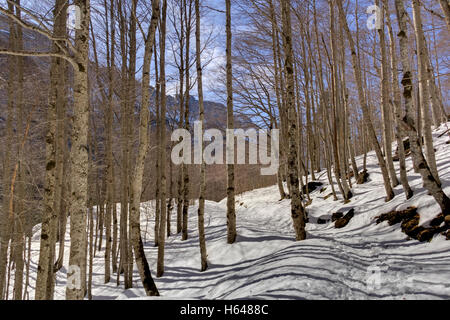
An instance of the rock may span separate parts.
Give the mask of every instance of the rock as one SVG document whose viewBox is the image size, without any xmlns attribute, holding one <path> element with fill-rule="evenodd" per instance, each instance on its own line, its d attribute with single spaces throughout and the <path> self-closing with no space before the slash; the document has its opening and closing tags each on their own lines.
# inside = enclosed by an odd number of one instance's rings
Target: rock
<svg viewBox="0 0 450 320">
<path fill-rule="evenodd" d="M 325 219 L 319 218 L 318 217 L 317 224 L 318 224 L 322 225 L 327 223 L 330 221 Z"/>
<path fill-rule="evenodd" d="M 384 221 L 388 221 L 391 226 L 396 224 L 401 223 L 401 228 L 403 232 L 409 236 L 409 238 L 412 238 L 422 242 L 427 242 L 431 241 L 436 234 L 441 234 L 446 236 L 446 232 L 450 227 L 450 225 L 445 224 L 442 228 L 441 226 L 444 222 L 444 218 L 443 214 L 440 214 L 430 222 L 430 227 L 427 228 L 419 225 L 420 221 L 420 214 L 417 213 L 417 208 L 411 207 L 407 209 L 402 211 L 393 211 L 382 215 L 376 218 L 376 223 L 378 224 Z"/>
<path fill-rule="evenodd" d="M 336 228 L 340 229 L 345 227 L 346 226 L 347 226 L 350 221 L 354 216 L 355 210 L 353 209 L 351 209 L 345 216 L 339 219 L 335 222 L 335 228 Z"/>
<path fill-rule="evenodd" d="M 445 221 L 446 225 L 450 227 L 450 215 L 448 215 L 445 217 Z"/>
<path fill-rule="evenodd" d="M 435 227 L 439 227 L 444 221 L 444 217 L 442 213 L 439 215 L 430 222 L 430 226 Z"/>
<path fill-rule="evenodd" d="M 417 239 L 418 234 L 424 230 L 424 228 L 419 226 L 420 219 L 420 215 L 416 213 L 413 218 L 403 221 L 401 228 L 404 233 L 413 238 Z"/>
<path fill-rule="evenodd" d="M 334 222 L 341 218 L 343 218 L 344 214 L 340 212 L 336 212 L 338 213 L 333 213 L 332 216 L 332 222 Z"/>
<path fill-rule="evenodd" d="M 376 218 L 376 223 L 379 224 L 385 221 L 388 221 L 389 225 L 391 226 L 413 218 L 416 214 L 418 209 L 414 207 L 410 207 L 405 210 L 399 211 L 393 211 L 382 215 Z"/>
<path fill-rule="evenodd" d="M 440 233 L 435 231 L 439 229 L 437 228 L 428 228 L 419 232 L 416 239 L 422 242 L 427 242 L 431 241 L 436 233 Z"/>
<path fill-rule="evenodd" d="M 357 184 L 363 184 L 367 182 L 369 177 L 369 175 L 367 171 L 368 170 L 366 170 L 362 171 L 362 172 L 358 174 L 357 179 Z"/>
<path fill-rule="evenodd" d="M 323 186 L 323 183 L 315 181 L 310 181 L 312 182 L 308 182 L 308 184 L 303 186 L 302 191 L 304 195 L 305 193 L 306 195 L 307 191 L 310 193 L 314 191 L 318 188 Z M 307 189 L 308 187 L 308 190 Z"/>
</svg>

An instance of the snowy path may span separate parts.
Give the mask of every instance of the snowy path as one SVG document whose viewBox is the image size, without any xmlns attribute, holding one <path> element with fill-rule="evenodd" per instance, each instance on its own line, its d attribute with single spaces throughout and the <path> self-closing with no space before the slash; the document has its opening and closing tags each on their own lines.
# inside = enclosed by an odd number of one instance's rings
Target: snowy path
<svg viewBox="0 0 450 320">
<path fill-rule="evenodd" d="M 389 203 L 384 203 L 384 190 L 374 154 L 370 154 L 368 159 L 370 182 L 364 185 L 354 185 L 354 198 L 348 204 L 323 198 L 331 192 L 329 187 L 322 194 L 317 191 L 311 194 L 314 200 L 308 210 L 311 223 L 307 224 L 308 240 L 295 243 L 288 199 L 280 202 L 276 186 L 249 192 L 236 198 L 238 236 L 236 244 L 226 245 L 226 200 L 219 203 L 206 202 L 206 227 L 209 271 L 199 273 L 200 259 L 198 245 L 196 207 L 191 207 L 189 220 L 190 232 L 188 241 L 182 243 L 179 236 L 168 238 L 166 245 L 166 271 L 163 278 L 155 280 L 163 299 L 170 299 L 350 299 L 450 299 L 450 242 L 440 235 L 435 237 L 431 243 L 420 243 L 415 240 L 407 240 L 399 226 L 388 226 L 386 222 L 376 226 L 374 217 L 395 209 L 403 209 L 413 205 L 418 207 L 422 223 L 426 223 L 440 213 L 439 208 L 422 187 L 419 176 L 410 171 L 410 181 L 416 195 L 407 202 L 400 186 L 395 189 L 397 197 Z M 103 284 L 103 252 L 99 252 L 95 260 L 93 292 L 94 299 L 146 299 L 135 271 L 135 289 L 125 291 L 113 283 Z M 449 137 L 437 138 L 442 129 L 436 135 L 437 160 L 446 193 L 450 195 L 450 146 L 445 144 Z M 318 217 L 328 218 L 336 211 L 347 212 L 350 208 L 355 208 L 355 216 L 344 229 L 335 229 L 333 223 L 321 225 L 316 223 Z M 146 252 L 153 271 L 156 267 L 157 250 L 152 246 L 153 224 L 147 223 L 150 210 L 144 210 L 142 230 L 148 229 Z M 57 298 L 64 298 L 65 269 L 58 274 Z M 32 276 L 35 269 L 38 256 L 39 238 L 37 233 L 33 255 Z M 322 182 L 327 183 L 323 174 Z"/>
</svg>

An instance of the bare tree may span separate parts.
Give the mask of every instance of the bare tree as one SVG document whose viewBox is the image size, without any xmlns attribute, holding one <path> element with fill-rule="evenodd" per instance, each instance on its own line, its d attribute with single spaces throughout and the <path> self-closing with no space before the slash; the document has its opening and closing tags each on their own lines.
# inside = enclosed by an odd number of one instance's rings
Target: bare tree
<svg viewBox="0 0 450 320">
<path fill-rule="evenodd" d="M 226 33 L 227 37 L 226 44 L 226 56 L 227 92 L 227 130 L 234 130 L 233 100 L 232 65 L 232 41 L 231 18 L 231 0 L 226 0 Z M 235 201 L 235 165 L 227 162 L 227 240 L 228 244 L 233 244 L 236 240 L 236 224 Z M 227 135 L 227 150 L 228 148 L 228 141 L 232 138 Z M 233 151 L 234 149 L 234 137 L 233 139 Z M 233 159 L 226 159 L 231 160 L 234 162 L 234 156 Z"/>
<path fill-rule="evenodd" d="M 403 71 L 403 75 L 402 84 L 404 89 L 403 94 L 405 105 L 406 114 L 402 120 L 401 124 L 409 135 L 411 146 L 411 152 L 422 178 L 424 186 L 432 195 L 440 207 L 447 222 L 450 215 L 450 200 L 443 190 L 440 184 L 435 178 L 423 154 L 417 129 L 415 126 L 415 112 L 413 106 L 413 94 L 412 71 L 409 58 L 408 31 L 407 27 L 408 15 L 404 6 L 403 0 L 395 0 L 396 12 L 400 31 L 398 34 L 400 46 L 400 54 Z"/>
<path fill-rule="evenodd" d="M 166 90 L 166 65 L 165 67 L 166 59 L 166 50 L 167 0 L 163 0 L 162 13 L 160 21 L 160 65 L 161 103 L 160 123 L 161 145 L 160 155 L 161 173 L 161 206 L 160 211 L 161 215 L 160 222 L 158 255 L 157 272 L 157 276 L 160 277 L 164 275 L 164 256 L 166 233 L 166 225 L 167 221 L 166 210 L 167 190 L 166 167 L 166 109 L 167 105 Z"/>
<path fill-rule="evenodd" d="M 142 90 L 141 109 L 139 129 L 139 145 L 137 158 L 131 185 L 132 190 L 131 195 L 130 219 L 131 235 L 131 239 L 134 250 L 135 259 L 139 274 L 145 290 L 148 296 L 158 296 L 159 293 L 152 278 L 148 262 L 145 255 L 143 241 L 142 242 L 140 223 L 140 207 L 142 188 L 142 184 L 145 162 L 149 147 L 148 134 L 149 112 L 149 104 L 150 100 L 149 93 L 150 67 L 155 41 L 156 30 L 160 15 L 160 5 L 159 1 L 153 1 L 152 6 L 152 15 L 145 42 L 144 64 L 142 70 Z"/>
<path fill-rule="evenodd" d="M 201 145 L 201 150 L 204 150 L 204 144 L 203 129 L 205 124 L 204 107 L 202 71 L 201 52 L 201 28 L 200 5 L 200 0 L 195 0 L 196 28 L 196 55 L 197 79 L 200 120 L 202 130 L 198 138 Z M 206 271 L 208 267 L 207 260 L 207 255 L 205 235 L 204 217 L 205 211 L 206 174 L 206 165 L 204 157 L 202 157 L 202 162 L 200 172 L 200 190 L 198 214 L 198 219 L 199 241 L 201 257 L 201 272 Z"/>
<path fill-rule="evenodd" d="M 393 199 L 395 195 L 392 188 L 385 160 L 382 153 L 370 116 L 370 112 L 366 100 L 362 85 L 362 78 L 360 62 L 355 47 L 354 41 L 349 28 L 341 2 L 337 1 L 340 19 L 345 31 L 351 52 L 353 70 L 358 92 L 359 102 L 363 111 L 365 124 L 367 128 L 370 141 L 372 146 L 375 150 L 380 168 L 382 172 L 385 190 L 386 192 L 386 201 L 389 201 Z"/>
</svg>

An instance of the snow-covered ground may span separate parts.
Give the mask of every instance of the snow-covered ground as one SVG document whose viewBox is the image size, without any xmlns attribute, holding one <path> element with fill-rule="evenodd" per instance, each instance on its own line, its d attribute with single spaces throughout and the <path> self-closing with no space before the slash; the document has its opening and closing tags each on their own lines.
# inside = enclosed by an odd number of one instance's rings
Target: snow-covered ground
<svg viewBox="0 0 450 320">
<path fill-rule="evenodd" d="M 200 262 L 197 227 L 197 206 L 191 207 L 189 222 L 189 241 L 182 242 L 179 236 L 171 236 L 166 243 L 165 277 L 155 280 L 163 299 L 409 299 L 450 299 L 450 242 L 439 234 L 429 243 L 421 243 L 415 240 L 408 240 L 399 225 L 388 226 L 387 222 L 377 225 L 373 218 L 389 211 L 416 206 L 421 216 L 421 224 L 426 224 L 441 212 L 439 208 L 423 188 L 419 174 L 414 173 L 410 159 L 407 164 L 409 180 L 416 195 L 406 202 L 401 185 L 395 189 L 396 197 L 392 202 L 384 203 L 385 195 L 381 177 L 374 152 L 368 155 L 369 182 L 363 185 L 353 185 L 354 198 L 348 204 L 325 197 L 332 191 L 327 183 L 325 174 L 317 175 L 328 188 L 323 194 L 318 191 L 312 193 L 313 202 L 307 209 L 311 220 L 307 225 L 307 240 L 295 243 L 290 210 L 290 200 L 280 201 L 277 186 L 248 192 L 237 197 L 237 242 L 232 245 L 226 244 L 226 200 L 219 203 L 206 202 L 206 230 L 209 270 L 203 273 L 199 272 Z M 97 253 L 93 268 L 93 299 L 146 299 L 136 270 L 134 278 L 134 289 L 124 291 L 123 286 L 117 287 L 114 280 L 108 284 L 103 283 L 103 251 Z M 444 125 L 434 133 L 438 167 L 446 194 L 450 195 L 450 145 L 446 144 L 449 139 L 448 135 L 438 138 L 448 127 Z M 146 253 L 153 272 L 156 268 L 157 249 L 153 247 L 153 228 L 151 204 L 143 204 L 142 227 L 146 241 Z M 317 224 L 317 218 L 330 218 L 332 213 L 340 211 L 344 213 L 355 208 L 355 216 L 344 229 L 334 229 L 334 223 Z M 33 239 L 30 298 L 34 297 L 33 291 L 38 259 L 39 231 L 36 227 L 37 231 Z M 57 274 L 56 299 L 64 299 L 66 267 Z M 362 158 L 357 161 L 361 169 Z M 69 245 L 68 234 L 65 245 Z"/>
</svg>

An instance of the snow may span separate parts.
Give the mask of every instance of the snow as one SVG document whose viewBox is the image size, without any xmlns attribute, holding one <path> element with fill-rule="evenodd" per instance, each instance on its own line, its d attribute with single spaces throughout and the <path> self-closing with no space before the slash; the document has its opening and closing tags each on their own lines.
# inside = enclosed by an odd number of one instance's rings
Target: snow
<svg viewBox="0 0 450 320">
<path fill-rule="evenodd" d="M 290 200 L 280 201 L 277 186 L 252 191 L 238 196 L 236 200 L 238 242 L 232 245 L 226 244 L 226 199 L 218 203 L 206 202 L 205 221 L 209 269 L 203 273 L 199 272 L 200 262 L 197 227 L 197 206 L 190 207 L 189 226 L 189 241 L 182 242 L 179 235 L 170 237 L 166 244 L 166 269 L 163 277 L 155 280 L 162 299 L 436 299 L 450 299 L 450 242 L 438 234 L 430 243 L 421 243 L 415 240 L 408 240 L 398 225 L 390 226 L 386 222 L 377 225 L 373 218 L 387 212 L 416 206 L 421 216 L 421 224 L 425 224 L 440 213 L 439 207 L 423 187 L 419 175 L 414 173 L 410 158 L 407 162 L 409 181 L 416 195 L 407 202 L 401 186 L 395 188 L 396 198 L 385 204 L 385 195 L 381 176 L 374 153 L 368 153 L 369 182 L 363 185 L 353 185 L 354 198 L 346 205 L 342 200 L 324 199 L 331 191 L 324 174 L 318 175 L 328 189 L 322 193 L 316 191 L 311 194 L 313 202 L 307 209 L 311 221 L 307 225 L 307 240 L 296 243 L 290 215 Z M 117 288 L 114 275 L 111 283 L 104 284 L 103 251 L 97 253 L 93 268 L 93 299 L 146 299 L 136 268 L 134 276 L 134 288 L 125 291 L 122 284 Z M 437 137 L 449 127 L 445 125 L 434 132 L 437 163 L 446 194 L 450 195 L 450 145 L 445 144 L 449 139 L 448 135 Z M 142 204 L 142 227 L 146 244 L 146 251 L 153 273 L 156 269 L 157 250 L 153 245 L 153 212 L 151 203 Z M 330 218 L 333 213 L 339 211 L 346 213 L 350 208 L 355 208 L 355 216 L 344 229 L 335 229 L 333 223 L 318 225 L 317 218 Z M 33 298 L 39 247 L 39 226 L 33 239 L 30 287 L 30 298 Z M 55 299 L 64 299 L 67 264 L 57 275 Z M 69 234 L 67 234 L 65 265 L 68 259 Z M 361 170 L 362 160 L 361 156 L 356 160 Z M 176 225 L 174 211 L 172 225 Z"/>
</svg>

